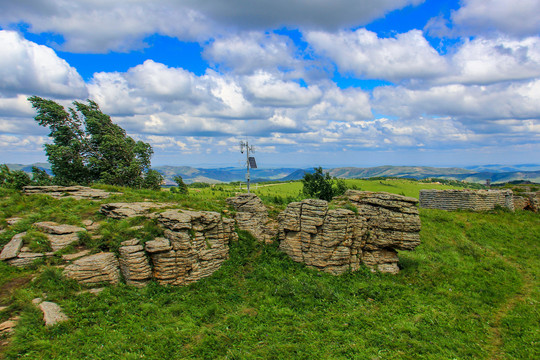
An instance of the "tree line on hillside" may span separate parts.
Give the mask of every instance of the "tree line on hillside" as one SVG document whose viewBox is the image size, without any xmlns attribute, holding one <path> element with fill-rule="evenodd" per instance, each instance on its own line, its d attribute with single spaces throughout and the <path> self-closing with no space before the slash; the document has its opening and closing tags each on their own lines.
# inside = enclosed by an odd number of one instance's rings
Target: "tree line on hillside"
<svg viewBox="0 0 540 360">
<path fill-rule="evenodd" d="M 75 101 L 74 108 L 67 109 L 53 101 L 33 96 L 28 98 L 37 112 L 35 119 L 40 126 L 49 127 L 52 143 L 43 145 L 54 177 L 49 177 L 44 171 L 37 168 L 33 169 L 33 178 L 21 170 L 11 171 L 4 165 L 0 170 L 0 185 L 17 189 L 29 184 L 44 185 L 50 184 L 61 185 L 87 185 L 99 183 L 137 188 L 159 189 L 163 179 L 162 175 L 149 167 L 153 150 L 150 144 L 141 141 L 137 141 L 126 135 L 125 130 L 112 122 L 110 116 L 103 113 L 95 101 L 87 100 L 87 104 Z"/>
</svg>

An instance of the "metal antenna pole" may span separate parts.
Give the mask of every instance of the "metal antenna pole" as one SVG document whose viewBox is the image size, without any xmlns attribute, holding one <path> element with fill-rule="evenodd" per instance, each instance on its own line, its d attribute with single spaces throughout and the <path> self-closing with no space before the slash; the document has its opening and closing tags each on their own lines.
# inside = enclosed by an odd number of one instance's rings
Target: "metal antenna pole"
<svg viewBox="0 0 540 360">
<path fill-rule="evenodd" d="M 241 141 L 240 143 L 241 153 L 243 153 L 245 148 L 246 152 L 246 161 L 247 173 L 246 177 L 247 183 L 247 192 L 250 193 L 250 151 L 254 152 L 253 146 L 249 146 L 249 145 L 247 141 L 245 142 Z"/>
</svg>

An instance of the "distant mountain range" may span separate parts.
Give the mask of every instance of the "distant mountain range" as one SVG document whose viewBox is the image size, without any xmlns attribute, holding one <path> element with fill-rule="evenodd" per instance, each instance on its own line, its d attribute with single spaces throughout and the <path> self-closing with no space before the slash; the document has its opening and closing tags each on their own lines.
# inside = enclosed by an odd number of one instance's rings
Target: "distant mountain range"
<svg viewBox="0 0 540 360">
<path fill-rule="evenodd" d="M 513 166 L 499 165 L 491 165 L 473 166 L 465 168 L 444 168 L 417 166 L 383 166 L 366 168 L 344 167 L 325 169 L 333 176 L 346 179 L 355 178 L 388 177 L 399 177 L 419 179 L 434 178 L 461 180 L 469 182 L 482 183 L 489 179 L 493 183 L 499 183 L 520 180 L 525 180 L 540 183 L 540 165 L 534 164 L 522 164 Z M 160 172 L 165 178 L 167 185 L 174 185 L 173 177 L 180 174 L 186 183 L 200 182 L 213 183 L 240 181 L 245 181 L 246 172 L 245 168 L 228 167 L 212 169 L 197 168 L 186 166 L 158 166 L 153 168 Z M 313 169 L 285 168 L 272 168 L 270 169 L 252 169 L 250 173 L 252 182 L 269 181 L 290 181 L 302 179 L 306 172 L 313 172 Z M 37 163 L 31 165 L 7 164 L 10 169 L 31 172 L 31 167 L 35 166 L 50 171 L 50 165 L 46 163 Z"/>
</svg>

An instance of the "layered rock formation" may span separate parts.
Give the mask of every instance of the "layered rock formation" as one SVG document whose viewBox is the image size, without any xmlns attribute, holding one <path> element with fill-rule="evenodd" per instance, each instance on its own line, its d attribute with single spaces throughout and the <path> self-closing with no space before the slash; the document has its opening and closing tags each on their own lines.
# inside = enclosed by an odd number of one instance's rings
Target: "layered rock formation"
<svg viewBox="0 0 540 360">
<path fill-rule="evenodd" d="M 40 231 L 47 234 L 48 239 L 51 245 L 53 252 L 59 251 L 64 248 L 73 243 L 78 241 L 78 237 L 77 233 L 82 231 L 86 231 L 84 228 L 72 225 L 67 225 L 55 223 L 55 222 L 48 221 L 44 222 L 35 223 L 33 226 Z"/>
<path fill-rule="evenodd" d="M 336 199 L 336 206 L 348 206 L 348 208 L 329 209 L 327 201 L 311 199 L 289 204 L 285 211 L 279 215 L 279 232 L 280 248 L 294 260 L 333 274 L 340 274 L 348 270 L 356 271 L 362 262 L 372 268 L 383 272 L 396 273 L 400 270 L 397 265 L 398 259 L 396 250 L 411 250 L 419 244 L 420 219 L 415 199 L 393 194 L 356 191 L 349 190 L 344 196 Z"/>
<path fill-rule="evenodd" d="M 236 211 L 235 219 L 238 227 L 240 229 L 248 231 L 256 238 L 260 241 L 267 243 L 272 242 L 273 238 L 277 235 L 277 224 L 269 220 L 267 210 L 260 198 L 253 194 L 244 193 L 228 199 L 226 200 L 229 205 L 233 206 Z"/>
<path fill-rule="evenodd" d="M 459 209 L 475 211 L 485 211 L 494 209 L 497 205 L 508 209 L 514 212 L 514 202 L 512 190 L 478 190 L 462 189 L 438 190 L 430 189 L 420 191 L 420 207 L 423 208 L 447 210 L 455 210 Z"/>
<path fill-rule="evenodd" d="M 28 195 L 35 194 L 39 194 L 48 195 L 58 199 L 65 198 L 73 198 L 79 200 L 83 199 L 94 200 L 99 200 L 107 198 L 112 194 L 103 190 L 97 189 L 93 189 L 88 187 L 80 186 L 27 186 L 23 188 L 23 192 Z"/>
</svg>

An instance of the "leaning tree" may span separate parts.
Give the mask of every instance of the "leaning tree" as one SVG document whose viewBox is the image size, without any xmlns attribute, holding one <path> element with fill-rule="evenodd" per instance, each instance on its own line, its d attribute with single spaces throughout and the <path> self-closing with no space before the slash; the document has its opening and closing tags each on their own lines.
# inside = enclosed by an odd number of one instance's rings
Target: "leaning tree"
<svg viewBox="0 0 540 360">
<path fill-rule="evenodd" d="M 87 184 L 98 182 L 115 185 L 134 187 L 157 187 L 163 178 L 154 170 L 150 170 L 150 161 L 153 151 L 150 144 L 140 141 L 136 141 L 126 135 L 125 130 L 112 122 L 110 117 L 102 112 L 94 101 L 88 100 L 88 104 L 73 101 L 74 108 L 66 109 L 54 101 L 33 96 L 28 99 L 37 111 L 35 119 L 39 125 L 49 128 L 52 143 L 44 145 L 53 174 L 55 183 L 64 185 L 75 184 Z"/>
</svg>

